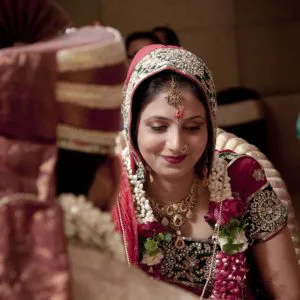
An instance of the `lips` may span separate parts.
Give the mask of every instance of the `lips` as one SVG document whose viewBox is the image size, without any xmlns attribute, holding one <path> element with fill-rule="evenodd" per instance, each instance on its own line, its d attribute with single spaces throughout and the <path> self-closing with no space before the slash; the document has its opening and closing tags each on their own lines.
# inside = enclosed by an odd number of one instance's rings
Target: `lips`
<svg viewBox="0 0 300 300">
<path fill-rule="evenodd" d="M 170 163 L 175 164 L 177 164 L 183 161 L 187 156 L 188 155 L 180 155 L 178 156 L 162 156 L 164 159 Z"/>
</svg>

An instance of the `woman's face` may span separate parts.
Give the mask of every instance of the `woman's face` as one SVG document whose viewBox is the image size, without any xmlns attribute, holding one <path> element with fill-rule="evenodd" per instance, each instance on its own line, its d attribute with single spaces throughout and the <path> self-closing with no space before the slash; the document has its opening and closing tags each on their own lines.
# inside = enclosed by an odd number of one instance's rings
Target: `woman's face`
<svg viewBox="0 0 300 300">
<path fill-rule="evenodd" d="M 163 91 L 153 98 L 150 102 L 142 111 L 139 117 L 138 124 L 137 141 L 140 153 L 147 164 L 152 170 L 154 176 L 162 176 L 166 178 L 178 178 L 194 171 L 194 166 L 201 157 L 206 148 L 208 137 L 206 112 L 204 106 L 189 88 L 180 88 L 181 93 L 184 98 L 184 106 L 185 110 L 183 118 L 178 123 L 175 116 L 176 112 L 176 108 L 168 104 L 165 98 L 168 94 L 168 90 Z"/>
</svg>

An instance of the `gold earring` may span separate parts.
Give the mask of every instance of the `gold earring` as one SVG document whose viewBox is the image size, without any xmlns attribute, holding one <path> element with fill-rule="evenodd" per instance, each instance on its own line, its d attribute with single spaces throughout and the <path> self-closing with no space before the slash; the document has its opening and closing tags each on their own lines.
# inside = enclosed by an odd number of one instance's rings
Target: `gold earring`
<svg viewBox="0 0 300 300">
<path fill-rule="evenodd" d="M 203 187 L 207 187 L 209 183 L 208 176 L 208 169 L 209 168 L 205 167 L 203 169 L 203 176 L 202 183 Z"/>
<path fill-rule="evenodd" d="M 202 186 L 206 188 L 206 186 L 207 188 L 209 183 L 208 172 L 208 160 L 207 153 L 205 150 L 205 158 L 203 164 L 202 173 L 203 171 Z"/>
</svg>

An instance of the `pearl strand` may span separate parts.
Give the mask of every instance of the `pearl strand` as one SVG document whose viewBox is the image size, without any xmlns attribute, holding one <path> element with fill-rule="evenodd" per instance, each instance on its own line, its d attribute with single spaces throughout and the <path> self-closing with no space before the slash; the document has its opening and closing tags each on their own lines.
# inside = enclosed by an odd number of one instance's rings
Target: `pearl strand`
<svg viewBox="0 0 300 300">
<path fill-rule="evenodd" d="M 139 223 L 144 223 L 156 221 L 152 208 L 151 208 L 149 199 L 146 198 L 146 194 L 143 188 L 143 184 L 138 178 L 136 174 L 133 174 L 130 163 L 129 151 L 128 148 L 125 148 L 122 154 L 124 163 L 128 177 L 130 183 L 132 187 L 135 206 L 137 218 Z"/>
</svg>

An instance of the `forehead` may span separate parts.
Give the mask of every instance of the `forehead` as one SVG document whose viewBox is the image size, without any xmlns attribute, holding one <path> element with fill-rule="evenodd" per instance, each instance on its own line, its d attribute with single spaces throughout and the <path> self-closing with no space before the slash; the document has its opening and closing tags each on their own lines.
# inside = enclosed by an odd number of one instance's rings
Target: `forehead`
<svg viewBox="0 0 300 300">
<path fill-rule="evenodd" d="M 167 99 L 165 98 L 169 95 L 169 90 L 165 89 L 167 90 L 163 90 L 153 97 L 149 103 L 145 106 L 142 112 L 142 118 L 146 118 L 155 115 L 163 116 L 171 118 L 175 118 L 176 108 L 167 103 Z M 204 117 L 206 116 L 205 108 L 203 104 L 199 98 L 188 88 L 180 88 L 181 93 L 184 98 L 184 104 L 183 104 L 185 112 L 185 117 L 189 117 L 197 115 Z"/>
</svg>

